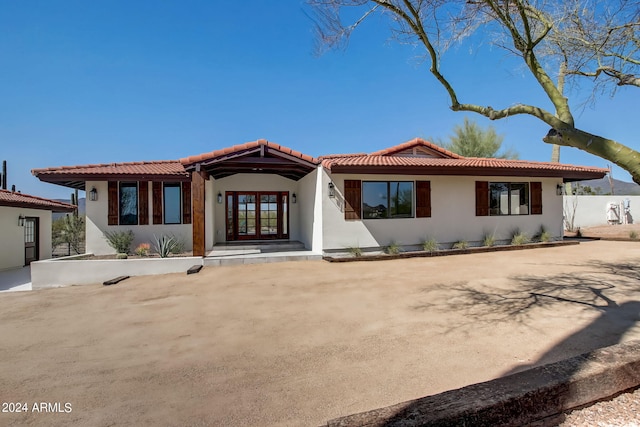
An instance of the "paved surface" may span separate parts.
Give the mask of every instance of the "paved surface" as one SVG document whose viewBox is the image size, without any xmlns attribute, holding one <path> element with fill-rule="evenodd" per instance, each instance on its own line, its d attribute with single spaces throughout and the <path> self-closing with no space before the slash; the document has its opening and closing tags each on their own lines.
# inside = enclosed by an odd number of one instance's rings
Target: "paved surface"
<svg viewBox="0 0 640 427">
<path fill-rule="evenodd" d="M 20 268 L 0 271 L 0 292 L 19 291 L 23 291 L 32 290 L 30 271 L 30 267 Z"/>
<path fill-rule="evenodd" d="M 0 379 L 0 401 L 71 403 L 71 413 L 0 413 L 0 425 L 134 425 L 317 426 L 335 418 L 465 386 L 640 337 L 640 242 L 593 241 L 575 246 L 445 257 L 337 264 L 320 261 L 306 261 L 204 268 L 198 275 L 173 274 L 132 278 L 113 286 L 93 285 L 0 294 Z"/>
</svg>

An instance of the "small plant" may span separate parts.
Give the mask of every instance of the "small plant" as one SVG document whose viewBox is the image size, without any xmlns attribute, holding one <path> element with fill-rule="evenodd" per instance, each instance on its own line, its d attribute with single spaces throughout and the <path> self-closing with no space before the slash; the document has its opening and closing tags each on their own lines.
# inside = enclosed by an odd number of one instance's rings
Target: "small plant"
<svg viewBox="0 0 640 427">
<path fill-rule="evenodd" d="M 139 256 L 144 257 L 148 256 L 150 248 L 150 244 L 148 243 L 142 243 L 135 249 L 134 253 Z"/>
<path fill-rule="evenodd" d="M 638 239 L 638 234 L 635 230 L 631 230 L 629 233 L 629 238 L 634 240 Z"/>
<path fill-rule="evenodd" d="M 399 245 L 395 242 L 392 241 L 387 247 L 386 245 L 385 251 L 386 253 L 391 255 L 395 255 L 400 253 L 400 249 Z"/>
<path fill-rule="evenodd" d="M 124 231 L 105 232 L 104 235 L 107 240 L 107 243 L 119 253 L 128 254 L 130 250 L 130 246 L 134 239 L 134 234 L 132 230 Z"/>
<path fill-rule="evenodd" d="M 128 254 L 126 253 L 117 253 L 116 255 L 116 259 L 126 259 L 128 258 Z"/>
<path fill-rule="evenodd" d="M 530 242 L 531 240 L 529 236 L 526 233 L 517 231 L 512 237 L 511 244 L 517 246 L 526 244 Z"/>
<path fill-rule="evenodd" d="M 347 249 L 350 254 L 355 257 L 359 257 L 362 256 L 362 249 L 358 246 L 350 246 L 352 247 L 348 247 Z"/>
<path fill-rule="evenodd" d="M 439 250 L 439 246 L 437 241 L 434 237 L 429 239 L 422 242 L 422 247 L 424 251 L 431 253 L 435 252 Z"/>
<path fill-rule="evenodd" d="M 452 247 L 454 249 L 466 249 L 470 246 L 469 245 L 468 241 L 464 240 L 460 240 L 456 242 L 455 242 Z"/>
<path fill-rule="evenodd" d="M 582 238 L 582 233 L 580 227 L 577 227 L 576 232 L 576 237 L 580 238 L 581 236 Z"/>
<path fill-rule="evenodd" d="M 495 244 L 495 234 L 491 233 L 489 234 L 485 234 L 483 238 L 483 246 L 490 247 L 494 246 Z"/>
<path fill-rule="evenodd" d="M 185 252 L 185 241 L 180 237 L 173 235 L 170 236 L 174 239 L 174 245 L 171 251 L 171 253 L 175 255 L 180 254 Z"/>
<path fill-rule="evenodd" d="M 159 238 L 154 235 L 155 243 L 154 248 L 161 258 L 165 258 L 169 256 L 174 250 L 177 243 L 174 236 L 170 236 L 164 235 L 160 236 Z"/>
</svg>

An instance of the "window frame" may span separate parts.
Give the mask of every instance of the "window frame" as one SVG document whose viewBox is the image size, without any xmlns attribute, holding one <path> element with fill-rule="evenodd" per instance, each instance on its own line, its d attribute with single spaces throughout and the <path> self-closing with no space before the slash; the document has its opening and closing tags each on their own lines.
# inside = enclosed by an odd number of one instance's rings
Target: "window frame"
<svg viewBox="0 0 640 427">
<path fill-rule="evenodd" d="M 118 225 L 138 225 L 140 217 L 139 208 L 139 187 L 137 181 L 122 181 L 118 183 Z M 124 221 L 123 210 L 123 188 L 130 188 L 134 189 L 134 197 L 132 198 L 134 205 L 134 213 L 133 213 L 135 220 L 131 221 Z"/>
<path fill-rule="evenodd" d="M 162 191 L 162 218 L 163 224 L 172 225 L 178 225 L 183 223 L 183 205 L 182 186 L 180 182 L 163 182 Z M 178 211 L 177 209 L 178 218 L 177 222 L 167 222 L 167 202 L 166 189 L 169 188 L 178 188 L 177 204 L 178 202 Z"/>
<path fill-rule="evenodd" d="M 530 182 L 524 181 L 504 182 L 506 181 L 488 181 L 488 216 L 516 216 L 531 215 L 532 206 L 531 205 L 531 187 Z M 494 192 L 493 188 L 498 185 L 502 185 L 507 187 L 507 213 L 501 213 L 501 205 L 494 207 L 493 200 L 494 202 L 493 196 Z M 523 193 L 526 197 L 526 205 L 527 209 L 526 213 L 514 213 L 514 209 L 512 205 L 513 192 L 520 189 L 515 187 L 526 187 Z M 521 199 L 523 196 L 517 196 Z"/>
<path fill-rule="evenodd" d="M 400 181 L 402 180 L 386 180 L 378 181 L 368 180 L 370 181 L 362 180 L 361 197 L 361 220 L 368 220 L 391 219 L 407 219 L 416 218 L 416 182 L 413 180 Z M 382 183 L 386 184 L 386 216 L 372 217 L 367 216 L 367 212 L 365 209 L 365 186 L 368 184 L 380 184 Z M 407 215 L 407 214 L 392 216 L 391 189 L 393 183 L 406 184 L 411 184 L 411 209 L 410 207 L 411 212 Z"/>
</svg>

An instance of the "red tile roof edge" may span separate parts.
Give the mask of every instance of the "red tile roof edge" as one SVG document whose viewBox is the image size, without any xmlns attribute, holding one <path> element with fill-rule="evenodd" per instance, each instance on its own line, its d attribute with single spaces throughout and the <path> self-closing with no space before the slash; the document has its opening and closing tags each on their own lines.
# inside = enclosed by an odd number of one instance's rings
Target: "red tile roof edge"
<svg viewBox="0 0 640 427">
<path fill-rule="evenodd" d="M 370 154 L 372 156 L 385 156 L 393 154 L 413 147 L 420 146 L 425 147 L 432 150 L 444 155 L 449 158 L 458 159 L 465 158 L 459 155 L 439 146 L 428 141 L 424 140 L 420 138 L 414 138 L 414 139 L 385 149 L 379 150 Z"/>
<path fill-rule="evenodd" d="M 51 210 L 60 209 L 67 211 L 72 211 L 76 209 L 76 205 L 31 195 L 2 189 L 0 189 L 0 206 L 7 206 L 18 205 L 21 207 L 28 207 L 25 205 L 32 205 L 32 208 L 37 209 L 42 209 L 46 207 L 53 209 Z"/>
<path fill-rule="evenodd" d="M 104 163 L 68 166 L 64 166 L 32 169 L 31 172 L 34 176 L 38 176 L 38 174 L 44 174 L 53 172 L 55 173 L 59 173 L 63 171 L 71 171 L 81 169 L 94 169 L 106 167 L 115 167 L 130 166 L 145 165 L 168 164 L 182 165 L 179 160 L 159 160 L 157 161 L 145 161 L 123 162 Z"/>
<path fill-rule="evenodd" d="M 314 164 L 318 164 L 318 160 L 313 157 L 292 149 L 264 139 L 258 139 L 258 140 L 245 143 L 197 155 L 181 158 L 180 161 L 185 167 L 196 163 L 214 159 L 220 157 L 237 152 L 241 152 L 255 147 L 264 146 L 301 159 Z"/>
</svg>

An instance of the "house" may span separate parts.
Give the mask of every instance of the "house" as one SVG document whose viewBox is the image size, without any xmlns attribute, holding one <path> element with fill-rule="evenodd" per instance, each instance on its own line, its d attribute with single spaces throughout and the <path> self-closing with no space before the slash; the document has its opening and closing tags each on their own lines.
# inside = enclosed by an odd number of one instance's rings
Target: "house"
<svg viewBox="0 0 640 427">
<path fill-rule="evenodd" d="M 33 261 L 51 258 L 52 247 L 51 238 L 52 212 L 74 212 L 75 206 L 58 201 L 22 194 L 18 192 L 0 189 L 0 235 L 2 239 L 0 246 L 0 270 L 21 267 L 28 265 Z"/>
<path fill-rule="evenodd" d="M 515 229 L 533 235 L 543 227 L 556 238 L 561 238 L 563 230 L 562 183 L 604 177 L 607 169 L 543 162 L 463 157 L 421 139 L 414 140 L 369 154 L 327 155 L 315 158 L 266 140 L 259 140 L 177 160 L 102 164 L 35 169 L 31 172 L 42 181 L 87 191 L 87 252 L 98 254 L 113 252 L 104 239 L 104 232 L 132 229 L 136 238 L 134 244 L 153 241 L 154 235 L 171 234 L 183 239 L 186 248 L 193 248 L 194 255 L 203 256 L 217 244 L 246 241 L 283 240 L 300 241 L 309 249 L 319 253 L 342 251 L 349 247 L 379 248 L 392 242 L 408 248 L 432 237 L 444 245 L 459 241 L 480 242 L 488 232 L 498 239 L 508 239 Z"/>
</svg>

